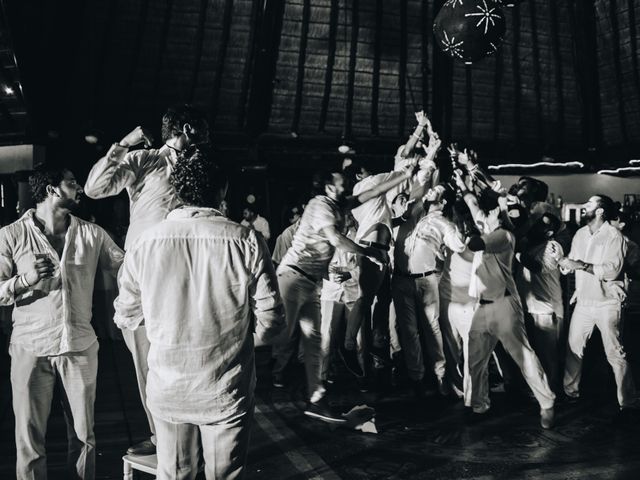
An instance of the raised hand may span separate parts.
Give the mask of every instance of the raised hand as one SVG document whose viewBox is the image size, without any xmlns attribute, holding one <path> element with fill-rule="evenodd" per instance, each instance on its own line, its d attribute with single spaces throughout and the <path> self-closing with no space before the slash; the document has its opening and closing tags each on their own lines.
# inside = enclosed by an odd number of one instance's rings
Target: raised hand
<svg viewBox="0 0 640 480">
<path fill-rule="evenodd" d="M 153 143 L 153 137 L 149 131 L 140 126 L 138 126 L 123 138 L 119 143 L 122 146 L 127 148 L 136 146 L 143 143 L 145 148 L 150 148 Z"/>
<path fill-rule="evenodd" d="M 419 126 L 424 127 L 428 127 L 428 131 L 431 127 L 430 122 L 424 111 L 423 112 L 422 110 L 415 113 L 415 116 Z"/>
</svg>

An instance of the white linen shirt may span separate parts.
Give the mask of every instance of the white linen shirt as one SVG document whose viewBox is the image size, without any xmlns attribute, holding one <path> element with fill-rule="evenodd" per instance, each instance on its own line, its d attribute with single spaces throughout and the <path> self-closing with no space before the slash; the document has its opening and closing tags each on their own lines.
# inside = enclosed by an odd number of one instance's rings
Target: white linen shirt
<svg viewBox="0 0 640 480">
<path fill-rule="evenodd" d="M 265 240 L 269 241 L 271 237 L 270 233 L 270 229 L 268 221 L 263 217 L 259 215 L 256 215 L 256 218 L 251 222 L 243 219 L 241 222 L 241 225 L 252 228 L 261 233 Z"/>
<path fill-rule="evenodd" d="M 355 238 L 356 243 L 370 234 L 376 224 L 382 224 L 388 227 L 390 234 L 392 230 L 392 214 L 388 199 L 388 195 L 381 195 L 367 201 L 356 208 L 352 209 L 352 213 L 358 224 L 358 229 Z M 358 182 L 353 189 L 353 195 L 356 196 L 377 186 L 382 183 L 406 174 L 402 171 L 393 171 L 391 172 L 378 174 L 369 176 Z M 401 190 L 397 187 L 391 190 L 396 194 Z"/>
<path fill-rule="evenodd" d="M 215 209 L 185 207 L 172 211 L 165 221 L 145 231 L 127 252 L 119 280 L 121 292 L 115 302 L 115 322 L 121 328 L 136 329 L 144 319 L 150 346 L 148 355 L 147 404 L 154 416 L 172 423 L 208 424 L 233 418 L 247 411 L 252 406 L 255 383 L 254 340 L 253 330 L 260 341 L 271 342 L 284 329 L 285 319 L 275 273 L 266 244 L 255 232 L 224 217 Z"/>
<path fill-rule="evenodd" d="M 61 258 L 53 248 L 42 231 L 35 224 L 33 218 L 36 210 L 30 209 L 18 220 L 0 230 L 0 306 L 14 305 L 11 343 L 18 345 L 37 356 L 50 356 L 86 350 L 97 340 L 91 324 L 93 286 L 98 263 L 115 277 L 122 262 L 123 252 L 102 228 L 71 215 Z M 16 284 L 19 276 L 27 272 L 33 265 L 36 253 L 46 253 L 52 261 L 55 268 L 54 276 L 40 281 L 23 294 L 15 296 Z"/>
<path fill-rule="evenodd" d="M 126 250 L 142 232 L 164 220 L 169 212 L 179 204 L 175 191 L 169 180 L 177 159 L 176 151 L 166 145 L 159 149 L 139 150 L 129 152 L 124 148 L 115 145 L 91 169 L 84 187 L 84 192 L 89 198 L 100 199 L 119 194 L 125 188 L 130 198 L 130 223 L 125 242 Z"/>
<path fill-rule="evenodd" d="M 446 255 L 445 247 L 454 252 L 460 253 L 466 249 L 463 236 L 455 224 L 444 216 L 442 210 L 429 213 L 420 219 L 413 231 L 407 240 L 408 244 L 406 250 L 408 257 L 409 274 L 424 273 L 430 271 L 441 270 Z"/>
<path fill-rule="evenodd" d="M 625 256 L 627 251 L 627 243 L 622 233 L 606 221 L 593 235 L 587 225 L 577 231 L 573 239 L 568 257 L 573 260 L 579 260 L 593 265 L 593 274 L 580 270 L 575 271 L 576 289 L 575 295 L 580 304 L 588 306 L 613 305 L 621 303 L 625 296 L 623 269 Z M 567 272 L 561 269 L 563 273 Z"/>
</svg>

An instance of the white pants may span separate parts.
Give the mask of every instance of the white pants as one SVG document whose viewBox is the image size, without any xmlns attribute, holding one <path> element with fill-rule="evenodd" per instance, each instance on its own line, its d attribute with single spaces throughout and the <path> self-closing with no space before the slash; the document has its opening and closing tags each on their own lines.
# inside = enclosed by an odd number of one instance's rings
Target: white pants
<svg viewBox="0 0 640 480">
<path fill-rule="evenodd" d="M 248 412 L 232 420 L 205 425 L 183 424 L 175 424 L 156 418 L 157 436 L 157 480 L 182 480 L 193 479 L 197 476 L 201 455 L 204 459 L 206 479 L 210 480 L 219 479 L 237 480 L 243 478 L 249 444 L 251 426 L 253 415 L 253 407 Z"/>
<path fill-rule="evenodd" d="M 617 386 L 617 396 L 620 407 L 624 407 L 633 403 L 635 394 L 635 388 L 631 372 L 621 340 L 623 325 L 620 305 L 585 306 L 577 304 L 573 313 L 570 325 L 564 379 L 564 389 L 567 396 L 575 397 L 579 396 L 579 385 L 581 377 L 583 352 L 587 342 L 591 335 L 596 325 L 601 333 L 604 348 L 607 359 L 613 370 Z"/>
<path fill-rule="evenodd" d="M 552 313 L 550 314 L 529 314 L 528 319 L 528 331 L 530 335 L 531 344 L 543 367 L 549 381 L 550 385 L 555 392 L 559 392 L 560 382 L 560 339 L 563 327 L 563 319 Z"/>
<path fill-rule="evenodd" d="M 323 300 L 321 303 L 321 350 L 322 354 L 321 363 L 321 379 L 326 380 L 330 364 L 336 350 L 340 343 L 346 325 L 350 321 L 349 317 L 353 314 L 353 303 L 347 304 L 338 302 Z"/>
<path fill-rule="evenodd" d="M 488 376 L 488 361 L 499 340 L 519 367 L 526 381 L 533 392 L 541 408 L 546 409 L 553 407 L 555 399 L 555 395 L 551 390 L 541 364 L 530 345 L 526 334 L 522 309 L 521 305 L 514 296 L 507 296 L 486 305 L 477 304 L 473 317 L 469 334 L 469 368 L 472 384 L 471 403 L 475 413 L 485 413 L 490 407 Z"/>
<path fill-rule="evenodd" d="M 68 438 L 68 457 L 69 479 L 93 479 L 95 475 L 95 459 L 94 408 L 99 347 L 97 342 L 86 350 L 54 356 L 38 357 L 18 345 L 11 344 L 9 350 L 12 359 L 11 366 L 11 381 L 13 393 L 13 406 L 15 418 L 15 430 L 17 457 L 16 476 L 18 480 L 47 479 L 45 443 L 45 435 L 57 376 L 61 379 L 64 395 L 63 402 Z"/>
<path fill-rule="evenodd" d="M 470 408 L 472 386 L 469 371 L 469 333 L 474 313 L 475 302 L 461 303 L 441 300 L 440 321 L 447 360 L 447 373 L 453 385 L 463 390 L 464 405 Z M 462 372 L 460 372 L 460 362 L 462 358 Z"/>
<path fill-rule="evenodd" d="M 421 380 L 424 376 L 425 371 L 424 362 L 424 353 L 428 354 L 433 363 L 435 375 L 440 379 L 444 379 L 446 363 L 443 348 L 443 341 L 439 323 L 439 296 L 438 285 L 439 277 L 435 275 L 417 279 L 394 275 L 392 283 L 393 299 L 396 310 L 398 327 L 400 332 L 400 342 L 407 367 L 409 377 L 413 380 Z"/>
<path fill-rule="evenodd" d="M 285 310 L 287 329 L 283 338 L 280 338 L 278 344 L 289 341 L 288 333 L 294 331 L 293 324 L 298 323 L 300 327 L 304 349 L 304 361 L 307 380 L 308 394 L 312 402 L 316 402 L 324 396 L 325 392 L 321 379 L 322 356 L 321 341 L 321 325 L 320 286 L 296 271 L 287 268 L 278 272 L 278 283 Z"/>
<path fill-rule="evenodd" d="M 135 369 L 138 386 L 142 404 L 146 414 L 151 434 L 151 440 L 155 445 L 156 441 L 156 429 L 152 415 L 147 406 L 146 391 L 147 378 L 149 369 L 148 364 L 148 356 L 150 344 L 146 334 L 146 329 L 144 325 L 140 325 L 136 330 L 123 329 L 122 332 L 124 341 L 131 353 Z"/>
</svg>

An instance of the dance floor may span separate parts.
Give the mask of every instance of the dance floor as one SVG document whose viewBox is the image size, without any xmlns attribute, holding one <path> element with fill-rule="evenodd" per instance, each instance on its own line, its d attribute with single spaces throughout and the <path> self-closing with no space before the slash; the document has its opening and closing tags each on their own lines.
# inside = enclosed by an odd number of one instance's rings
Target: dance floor
<svg viewBox="0 0 640 480">
<path fill-rule="evenodd" d="M 517 403 L 502 393 L 492 393 L 493 405 L 491 416 L 478 423 L 471 421 L 460 402 L 446 402 L 434 396 L 419 406 L 408 389 L 384 395 L 360 393 L 347 377 L 338 378 L 332 398 L 337 405 L 347 407 L 357 403 L 376 407 L 377 435 L 332 426 L 303 416 L 302 389 L 297 384 L 287 389 L 273 389 L 269 381 L 269 349 L 258 349 L 257 361 L 259 377 L 256 412 L 247 472 L 247 479 L 511 479 L 515 478 L 574 479 L 638 479 L 640 474 L 640 418 L 634 416 L 621 422 L 617 415 L 613 380 L 596 339 L 591 362 L 586 365 L 585 398 L 576 405 L 560 404 L 557 409 L 557 427 L 547 432 L 539 427 L 537 406 L 532 403 Z M 143 439 L 146 431 L 146 422 L 137 391 L 132 363 L 123 342 L 103 340 L 100 346 L 100 365 L 96 407 L 97 479 L 122 479 L 122 456 L 130 444 Z M 7 356 L 4 352 L 0 364 L 0 479 L 14 479 L 15 452 Z M 50 479 L 65 479 L 66 428 L 57 396 L 48 430 L 47 447 Z M 629 355 L 637 373 L 640 344 L 633 342 L 637 349 Z M 139 478 L 152 478 L 142 473 Z"/>
</svg>

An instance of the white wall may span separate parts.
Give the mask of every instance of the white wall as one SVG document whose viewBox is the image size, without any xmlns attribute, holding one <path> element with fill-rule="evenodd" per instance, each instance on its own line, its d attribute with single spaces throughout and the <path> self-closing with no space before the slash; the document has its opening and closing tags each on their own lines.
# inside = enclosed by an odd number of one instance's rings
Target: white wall
<svg viewBox="0 0 640 480">
<path fill-rule="evenodd" d="M 640 194 L 640 177 L 624 178 L 613 177 L 608 175 L 588 174 L 567 174 L 563 175 L 529 175 L 545 182 L 549 187 L 549 192 L 556 196 L 561 195 L 565 203 L 583 203 L 591 196 L 600 193 L 608 196 L 617 201 L 623 202 L 625 194 Z M 493 175 L 493 177 L 501 181 L 503 185 L 508 188 L 521 177 L 528 174 L 524 173 L 520 175 Z"/>
</svg>

